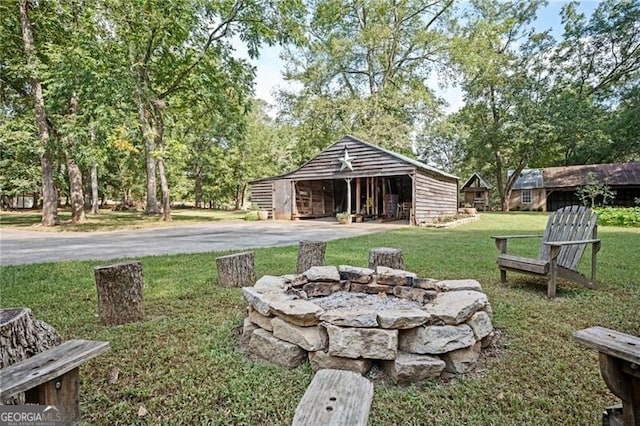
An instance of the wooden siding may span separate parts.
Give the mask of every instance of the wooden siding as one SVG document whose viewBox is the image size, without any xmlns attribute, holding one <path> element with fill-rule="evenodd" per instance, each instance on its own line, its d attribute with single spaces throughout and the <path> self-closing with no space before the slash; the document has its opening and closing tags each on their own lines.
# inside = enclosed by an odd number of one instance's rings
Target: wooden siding
<svg viewBox="0 0 640 426">
<path fill-rule="evenodd" d="M 273 181 L 269 180 L 263 180 L 261 181 L 253 182 L 250 187 L 251 195 L 251 202 L 257 205 L 259 209 L 263 210 L 267 210 L 269 213 L 269 217 L 272 218 L 273 214 Z"/>
<path fill-rule="evenodd" d="M 527 204 L 522 203 L 521 193 L 523 190 L 516 189 L 512 190 L 508 203 L 510 210 L 535 210 L 542 209 L 542 211 L 546 211 L 546 193 L 545 189 L 541 188 L 534 188 L 530 189 L 531 193 L 531 203 Z"/>
<path fill-rule="evenodd" d="M 457 180 L 445 178 L 436 175 L 422 172 L 418 172 L 415 176 L 414 213 L 413 217 L 416 224 L 426 223 L 430 223 L 440 216 L 456 215 L 457 211 Z"/>
<path fill-rule="evenodd" d="M 331 146 L 297 170 L 287 175 L 287 178 L 295 180 L 310 180 L 339 179 L 353 177 L 391 176 L 412 174 L 417 167 L 374 147 L 364 144 L 357 140 L 347 136 Z M 352 159 L 353 171 L 348 169 L 340 170 L 341 164 L 339 159 L 344 157 L 345 147 Z"/>
</svg>

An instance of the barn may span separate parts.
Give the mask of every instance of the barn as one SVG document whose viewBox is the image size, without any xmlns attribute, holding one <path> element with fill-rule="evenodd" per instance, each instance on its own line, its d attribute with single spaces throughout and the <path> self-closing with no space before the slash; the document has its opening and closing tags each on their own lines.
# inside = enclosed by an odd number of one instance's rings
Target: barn
<svg viewBox="0 0 640 426">
<path fill-rule="evenodd" d="M 457 177 L 400 154 L 384 149 L 351 136 L 345 136 L 324 150 L 296 170 L 283 175 L 260 179 L 250 183 L 252 201 L 261 209 L 269 211 L 269 218 L 284 220 L 327 217 L 335 216 L 336 213 L 349 211 L 357 221 L 372 219 L 407 219 L 410 224 L 432 223 L 438 217 L 456 214 L 458 185 Z"/>
</svg>

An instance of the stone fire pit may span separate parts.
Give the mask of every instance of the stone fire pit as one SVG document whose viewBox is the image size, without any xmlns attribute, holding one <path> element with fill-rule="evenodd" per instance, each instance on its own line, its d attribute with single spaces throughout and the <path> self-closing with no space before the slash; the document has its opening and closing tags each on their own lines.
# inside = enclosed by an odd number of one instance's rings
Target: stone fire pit
<svg viewBox="0 0 640 426">
<path fill-rule="evenodd" d="M 243 329 L 250 353 L 285 367 L 295 368 L 308 358 L 314 370 L 325 368 L 351 370 L 366 375 L 374 362 L 396 383 L 416 382 L 440 376 L 444 372 L 462 374 L 473 370 L 483 348 L 490 344 L 493 336 L 490 304 L 477 280 L 449 280 L 421 279 L 411 272 L 378 266 L 376 270 L 343 265 L 338 268 L 334 266 L 313 267 L 301 275 L 265 276 L 258 280 L 253 287 L 242 287 L 242 293 L 249 306 Z"/>
</svg>

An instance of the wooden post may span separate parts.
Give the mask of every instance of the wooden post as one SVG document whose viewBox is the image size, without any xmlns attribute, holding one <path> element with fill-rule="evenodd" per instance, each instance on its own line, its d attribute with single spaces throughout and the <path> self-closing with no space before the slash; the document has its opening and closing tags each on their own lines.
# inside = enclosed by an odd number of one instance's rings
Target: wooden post
<svg viewBox="0 0 640 426">
<path fill-rule="evenodd" d="M 395 269 L 404 269 L 403 253 L 400 249 L 381 247 L 371 249 L 369 253 L 369 268 L 375 271 L 378 266 L 383 266 Z"/>
<path fill-rule="evenodd" d="M 351 214 L 351 178 L 345 178 L 345 181 L 347 185 L 347 213 Z"/>
<path fill-rule="evenodd" d="M 144 285 L 143 268 L 139 261 L 114 264 L 94 269 L 98 300 L 98 310 L 100 321 L 107 325 L 118 325 L 142 320 L 144 315 L 143 289 Z"/>
<path fill-rule="evenodd" d="M 251 286 L 256 282 L 255 264 L 255 256 L 254 252 L 244 252 L 215 258 L 217 267 L 219 284 L 225 287 L 236 287 Z"/>
<path fill-rule="evenodd" d="M 361 180 L 360 178 L 356 178 L 356 209 L 355 213 L 358 214 L 362 213 L 361 212 Z"/>
<path fill-rule="evenodd" d="M 306 271 L 313 266 L 324 266 L 326 242 L 322 241 L 303 241 L 305 240 L 299 242 L 299 249 L 297 261 L 297 273 L 300 274 Z"/>
</svg>

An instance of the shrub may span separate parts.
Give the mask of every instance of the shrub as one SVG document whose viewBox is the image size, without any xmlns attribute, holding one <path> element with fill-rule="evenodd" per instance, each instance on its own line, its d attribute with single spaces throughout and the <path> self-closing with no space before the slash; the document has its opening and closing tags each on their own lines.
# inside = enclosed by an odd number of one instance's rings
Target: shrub
<svg viewBox="0 0 640 426">
<path fill-rule="evenodd" d="M 620 207 L 607 207 L 605 208 L 597 208 L 593 209 L 598 215 L 598 222 L 600 225 L 632 227 L 640 227 L 640 207 L 618 208 Z"/>
<path fill-rule="evenodd" d="M 259 219 L 257 210 L 253 210 L 249 211 L 245 214 L 244 219 L 246 221 L 256 221 Z"/>
</svg>

